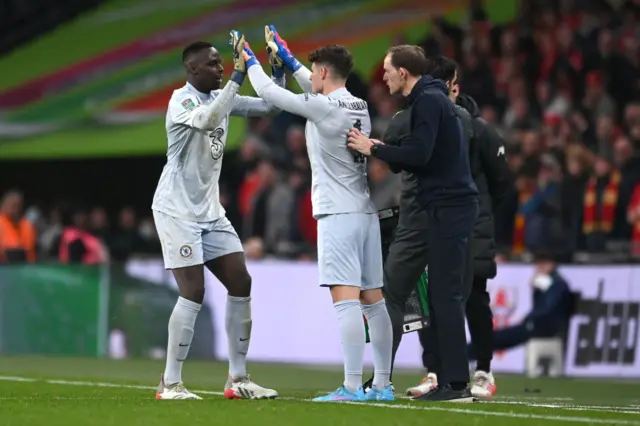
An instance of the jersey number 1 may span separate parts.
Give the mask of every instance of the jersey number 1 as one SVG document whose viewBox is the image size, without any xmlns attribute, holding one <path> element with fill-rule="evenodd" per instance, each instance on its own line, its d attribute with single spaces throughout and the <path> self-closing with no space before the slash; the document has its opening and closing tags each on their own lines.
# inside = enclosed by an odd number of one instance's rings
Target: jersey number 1
<svg viewBox="0 0 640 426">
<path fill-rule="evenodd" d="M 353 155 L 355 163 L 364 163 L 365 161 L 365 156 L 362 154 L 354 150 Z M 359 130 L 362 130 L 362 125 L 361 120 L 357 119 L 354 123 L 353 127 Z"/>
</svg>

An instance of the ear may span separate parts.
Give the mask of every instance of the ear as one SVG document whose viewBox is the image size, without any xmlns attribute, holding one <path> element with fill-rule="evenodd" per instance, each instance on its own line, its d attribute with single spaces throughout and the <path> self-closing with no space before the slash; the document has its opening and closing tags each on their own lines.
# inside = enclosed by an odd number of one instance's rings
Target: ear
<svg viewBox="0 0 640 426">
<path fill-rule="evenodd" d="M 197 71 L 193 61 L 187 61 L 189 62 L 185 63 L 185 66 L 189 73 L 194 74 L 196 74 Z"/>
</svg>

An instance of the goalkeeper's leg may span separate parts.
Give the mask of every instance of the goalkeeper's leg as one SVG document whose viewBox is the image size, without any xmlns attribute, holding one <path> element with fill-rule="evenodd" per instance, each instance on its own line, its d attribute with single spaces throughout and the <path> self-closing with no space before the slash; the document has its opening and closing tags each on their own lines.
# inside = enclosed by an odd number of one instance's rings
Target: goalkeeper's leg
<svg viewBox="0 0 640 426">
<path fill-rule="evenodd" d="M 390 382 L 393 335 L 391 322 L 381 289 L 383 280 L 383 272 L 380 227 L 377 215 L 369 215 L 369 229 L 364 243 L 362 277 L 362 291 L 359 296 L 362 306 L 362 311 L 368 322 L 374 365 L 374 377 L 369 391 L 366 395 L 366 400 L 391 401 L 395 400 L 393 389 Z"/>
</svg>

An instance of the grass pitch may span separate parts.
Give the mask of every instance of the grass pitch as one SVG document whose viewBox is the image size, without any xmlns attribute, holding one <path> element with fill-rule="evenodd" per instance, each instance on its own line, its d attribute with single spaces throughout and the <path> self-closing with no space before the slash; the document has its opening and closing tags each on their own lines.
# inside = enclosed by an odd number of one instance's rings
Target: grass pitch
<svg viewBox="0 0 640 426">
<path fill-rule="evenodd" d="M 188 361 L 185 365 L 184 378 L 188 388 L 204 397 L 204 401 L 155 401 L 154 390 L 163 369 L 163 362 L 143 360 L 129 360 L 121 361 L 61 358 L 15 357 L 0 359 L 0 426 L 60 425 L 125 426 L 176 424 L 188 426 L 233 424 L 238 425 L 318 426 L 401 425 L 471 425 L 484 426 L 555 424 L 640 425 L 640 383 L 627 381 L 617 382 L 559 379 L 529 379 L 512 376 L 497 376 L 498 393 L 494 401 L 472 404 L 430 404 L 401 398 L 395 403 L 356 404 L 313 403 L 308 400 L 316 395 L 333 390 L 341 383 L 342 373 L 340 369 L 266 364 L 251 364 L 251 373 L 256 382 L 278 389 L 281 399 L 268 401 L 228 401 L 221 396 L 227 368 L 223 363 Z M 420 380 L 420 373 L 399 372 L 393 377 L 398 396 L 402 395 L 405 388 Z"/>
</svg>

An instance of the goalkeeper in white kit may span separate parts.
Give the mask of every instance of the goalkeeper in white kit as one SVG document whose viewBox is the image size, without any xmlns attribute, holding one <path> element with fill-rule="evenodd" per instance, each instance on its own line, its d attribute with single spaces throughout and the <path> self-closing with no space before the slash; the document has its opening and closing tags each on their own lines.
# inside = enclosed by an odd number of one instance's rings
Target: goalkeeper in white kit
<svg viewBox="0 0 640 426">
<path fill-rule="evenodd" d="M 205 289 L 204 266 L 212 272 L 228 291 L 225 324 L 228 340 L 229 372 L 223 395 L 230 399 L 254 399 L 277 398 L 277 392 L 254 384 L 247 373 L 246 359 L 251 335 L 252 322 L 250 301 L 251 279 L 246 267 L 243 248 L 236 232 L 226 217 L 220 200 L 218 183 L 227 136 L 230 115 L 247 117 L 260 116 L 279 110 L 261 99 L 237 95 L 246 74 L 246 67 L 241 53 L 246 49 L 244 38 L 232 32 L 234 70 L 230 80 L 221 91 L 223 69 L 221 54 L 208 42 L 196 42 L 184 48 L 182 60 L 187 74 L 187 84 L 174 92 L 169 103 L 166 119 L 168 145 L 167 162 L 162 172 L 154 197 L 152 207 L 155 222 L 162 246 L 165 268 L 172 270 L 179 289 L 180 296 L 169 320 L 166 367 L 156 394 L 156 399 L 203 399 L 185 389 L 182 380 L 182 367 L 192 341 L 196 317 L 203 302 Z M 284 68 L 273 69 L 273 79 L 284 87 Z"/>
<path fill-rule="evenodd" d="M 371 126 L 367 103 L 349 93 L 344 86 L 353 66 L 352 56 L 346 48 L 334 45 L 322 47 L 308 55 L 312 66 L 311 71 L 298 62 L 272 26 L 266 26 L 265 34 L 271 65 L 288 67 L 305 93 L 298 95 L 275 85 L 265 73 L 255 57 L 249 51 L 244 54 L 250 81 L 259 97 L 281 109 L 305 117 L 307 121 L 305 133 L 312 174 L 312 194 L 313 214 L 318 222 L 319 285 L 329 287 L 338 319 L 343 349 L 345 377 L 343 385 L 329 395 L 318 397 L 313 401 L 335 401 L 394 400 L 394 394 L 389 382 L 392 341 L 391 323 L 382 294 L 382 266 L 381 240 L 378 216 L 370 197 L 366 173 L 366 158 L 347 149 L 347 132 L 355 126 L 366 134 L 370 134 Z M 366 395 L 362 387 L 363 362 L 365 346 L 365 329 L 362 317 L 363 312 L 369 323 L 375 370 L 373 387 Z"/>
</svg>

